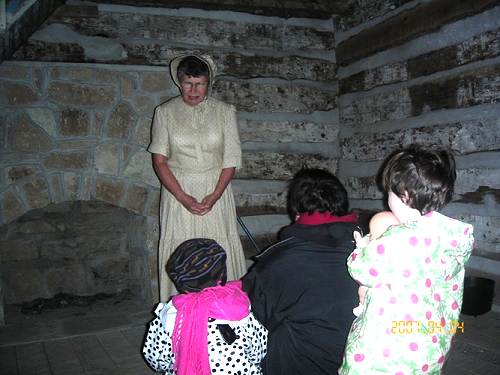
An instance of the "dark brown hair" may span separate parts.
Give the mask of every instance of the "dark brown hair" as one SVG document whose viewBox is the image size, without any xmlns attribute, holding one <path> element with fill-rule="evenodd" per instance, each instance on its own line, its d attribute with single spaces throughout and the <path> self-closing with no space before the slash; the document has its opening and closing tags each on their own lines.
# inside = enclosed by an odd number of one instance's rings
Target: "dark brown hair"
<svg viewBox="0 0 500 375">
<path fill-rule="evenodd" d="M 181 60 L 178 66 L 177 71 L 177 77 L 180 83 L 183 76 L 187 76 L 196 77 L 205 76 L 208 78 L 210 78 L 209 68 L 205 62 L 195 56 L 188 56 Z"/>
<path fill-rule="evenodd" d="M 454 157 L 451 153 L 445 150 L 429 150 L 417 145 L 411 145 L 406 148 L 395 152 L 388 159 L 382 173 L 382 184 L 384 189 L 387 193 L 392 192 L 402 199 L 406 199 L 405 202 L 409 207 L 417 209 L 422 214 L 432 211 L 438 210 L 451 201 L 453 195 L 454 185 L 456 178 L 456 169 Z M 406 193 L 408 194 L 408 199 L 404 198 Z"/>
<path fill-rule="evenodd" d="M 347 191 L 337 177 L 325 170 L 321 169 L 301 169 L 294 177 L 289 184 L 287 201 L 288 211 L 292 221 L 297 213 L 330 212 L 335 215 L 342 216 L 348 213 L 349 204 L 348 200 Z"/>
</svg>

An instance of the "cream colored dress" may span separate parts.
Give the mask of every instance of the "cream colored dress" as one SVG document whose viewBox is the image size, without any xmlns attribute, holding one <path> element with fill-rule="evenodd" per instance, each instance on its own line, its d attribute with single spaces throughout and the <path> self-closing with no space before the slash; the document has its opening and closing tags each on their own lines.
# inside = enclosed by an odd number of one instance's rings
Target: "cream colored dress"
<svg viewBox="0 0 500 375">
<path fill-rule="evenodd" d="M 180 96 L 157 107 L 153 120 L 152 133 L 152 141 L 148 148 L 149 152 L 166 156 L 170 169 L 185 192 L 200 201 L 215 190 L 222 168 L 241 167 L 241 150 L 237 126 L 235 107 L 209 97 L 194 107 L 185 104 Z M 240 278 L 246 271 L 245 260 L 237 228 L 236 213 L 232 190 L 230 183 L 210 212 L 203 216 L 191 214 L 162 185 L 160 209 L 159 276 L 161 302 L 167 302 L 170 296 L 177 293 L 165 270 L 165 265 L 170 255 L 182 241 L 194 238 L 210 238 L 215 240 L 226 250 L 227 258 L 228 280 Z"/>
</svg>

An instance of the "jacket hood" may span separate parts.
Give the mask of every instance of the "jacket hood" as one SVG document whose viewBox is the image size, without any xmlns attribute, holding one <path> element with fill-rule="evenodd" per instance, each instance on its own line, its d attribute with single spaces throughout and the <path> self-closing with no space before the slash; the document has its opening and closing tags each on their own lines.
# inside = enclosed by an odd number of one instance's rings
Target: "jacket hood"
<svg viewBox="0 0 500 375">
<path fill-rule="evenodd" d="M 215 77 L 217 70 L 215 63 L 211 57 L 207 55 L 186 54 L 177 57 L 171 60 L 170 65 L 170 73 L 175 84 L 180 88 L 180 83 L 177 77 L 178 66 L 183 59 L 190 56 L 193 56 L 206 63 L 209 69 L 209 92 L 210 92 L 214 82 Z"/>
</svg>

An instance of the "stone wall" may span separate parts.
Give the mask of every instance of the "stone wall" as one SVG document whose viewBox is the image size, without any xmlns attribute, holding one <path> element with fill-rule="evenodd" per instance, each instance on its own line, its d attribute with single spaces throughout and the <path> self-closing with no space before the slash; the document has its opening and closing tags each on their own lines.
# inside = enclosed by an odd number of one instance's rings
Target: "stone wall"
<svg viewBox="0 0 500 375">
<path fill-rule="evenodd" d="M 0 264 L 6 304 L 17 304 L 30 302 L 39 298 L 49 299 L 61 293 L 76 296 L 94 296 L 98 294 L 115 295 L 121 293 L 129 293 L 139 300 L 151 301 L 150 273 L 147 266 L 147 253 L 144 249 L 145 220 L 143 216 L 133 214 L 127 210 L 100 201 L 76 201 L 49 205 L 43 208 L 32 210 L 10 224 L 3 226 L 0 235 L 0 246 L 2 250 L 2 259 Z"/>
<path fill-rule="evenodd" d="M 414 142 L 451 149 L 457 157 L 458 177 L 454 199 L 445 209 L 446 213 L 474 224 L 476 242 L 473 256 L 468 264 L 469 272 L 485 273 L 498 279 L 500 275 L 500 246 L 498 232 L 500 221 L 500 120 L 500 8 L 497 1 L 458 2 L 449 0 L 417 1 L 359 1 L 378 10 L 369 19 L 363 7 L 340 23 L 336 35 L 340 85 L 339 107 L 341 126 L 341 160 L 338 172 L 346 182 L 355 206 L 362 208 L 382 209 L 381 194 L 375 183 L 375 175 L 384 157 L 400 146 Z"/>
<path fill-rule="evenodd" d="M 77 200 L 98 200 L 110 203 L 146 217 L 147 223 L 146 246 L 151 264 L 155 264 L 158 229 L 159 182 L 151 167 L 151 158 L 146 149 L 150 139 L 151 118 L 155 106 L 179 94 L 168 73 L 167 65 L 171 58 L 181 53 L 200 52 L 213 54 L 218 66 L 219 76 L 212 95 L 237 106 L 244 163 L 233 184 L 239 213 L 243 216 L 253 234 L 264 235 L 286 224 L 284 190 L 288 179 L 303 166 L 320 166 L 336 172 L 339 154 L 336 68 L 332 20 L 287 19 L 230 12 L 145 8 L 72 2 L 58 9 L 15 55 L 15 59 L 0 64 L 0 140 L 0 223 L 7 224 L 26 212 L 54 203 Z"/>
</svg>

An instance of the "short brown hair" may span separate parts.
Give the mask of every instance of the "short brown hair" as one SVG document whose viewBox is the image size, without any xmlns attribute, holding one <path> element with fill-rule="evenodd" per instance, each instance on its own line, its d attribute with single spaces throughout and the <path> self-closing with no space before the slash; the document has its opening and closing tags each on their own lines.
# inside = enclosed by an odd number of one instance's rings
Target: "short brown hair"
<svg viewBox="0 0 500 375">
<path fill-rule="evenodd" d="M 401 198 L 405 197 L 405 193 L 408 193 L 407 205 L 418 210 L 422 214 L 432 211 L 438 210 L 451 201 L 453 194 L 456 177 L 456 169 L 454 157 L 451 153 L 445 150 L 429 150 L 417 145 L 411 145 L 406 148 L 395 152 L 388 158 L 382 173 L 382 184 L 384 189 L 387 193 L 391 191 Z"/>
</svg>

